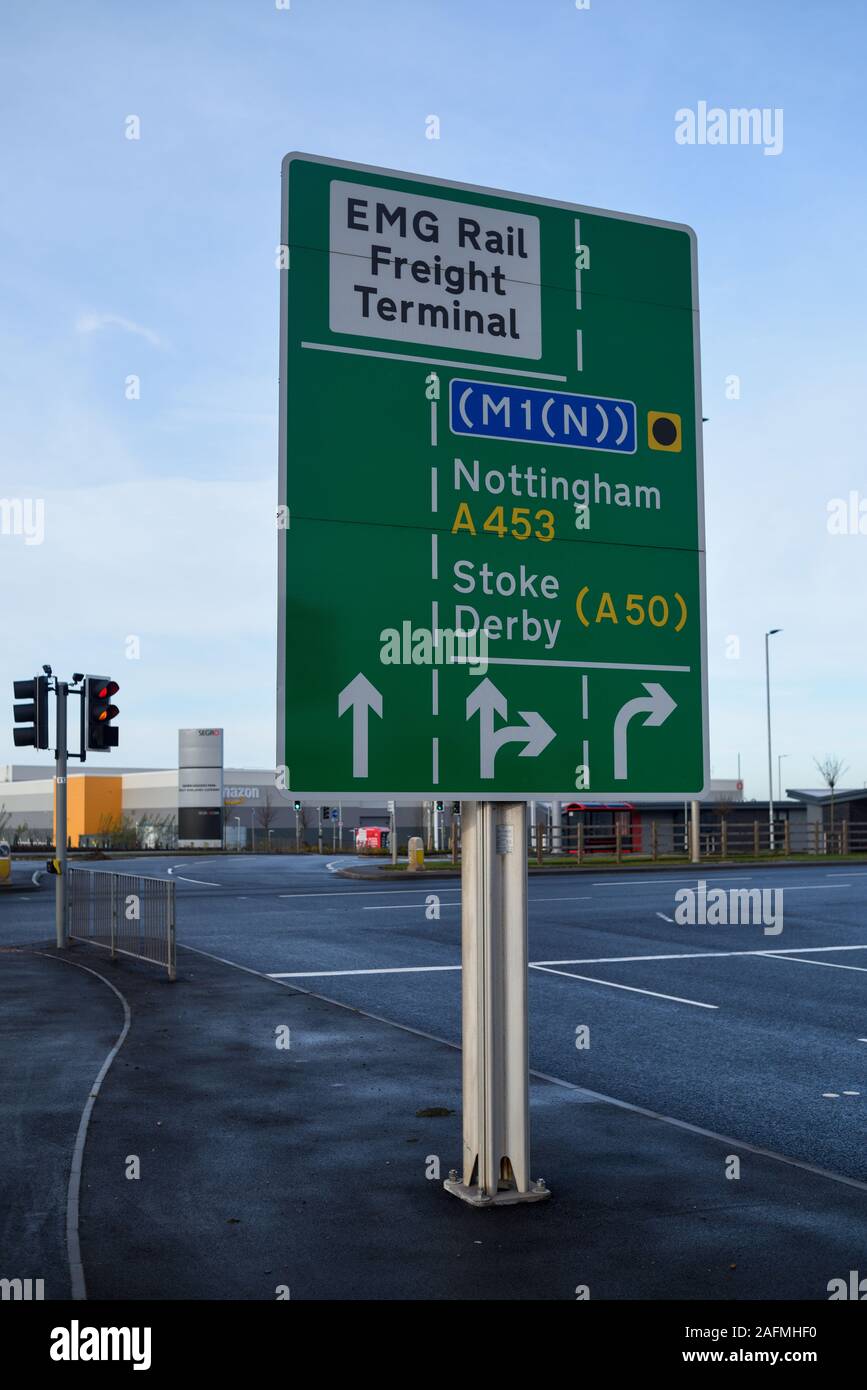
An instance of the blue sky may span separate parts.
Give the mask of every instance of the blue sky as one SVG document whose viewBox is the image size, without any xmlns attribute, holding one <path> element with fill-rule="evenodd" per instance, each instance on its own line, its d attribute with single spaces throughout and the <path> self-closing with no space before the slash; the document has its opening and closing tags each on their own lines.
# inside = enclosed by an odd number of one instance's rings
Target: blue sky
<svg viewBox="0 0 867 1390">
<path fill-rule="evenodd" d="M 124 764 L 172 765 L 179 725 L 225 725 L 228 764 L 267 766 L 274 760 L 276 409 L 280 160 L 290 148 L 689 223 L 698 231 L 704 401 L 712 773 L 734 777 L 739 752 L 748 795 L 767 794 L 762 633 L 780 626 L 774 645 L 775 743 L 788 785 L 817 785 L 813 757 L 837 752 L 849 765 L 847 785 L 867 783 L 864 611 L 867 536 L 828 534 L 828 500 L 867 492 L 863 439 L 865 281 L 862 110 L 864 11 L 850 0 L 814 5 L 745 0 L 710 7 L 685 0 L 595 0 L 583 11 L 572 0 L 399 2 L 343 0 L 202 0 L 58 4 L 6 8 L 0 70 L 2 197 L 0 211 L 0 495 L 45 498 L 45 544 L 0 534 L 5 629 L 0 674 L 4 689 L 50 660 L 62 674 L 83 666 L 118 678 Z M 698 105 L 783 109 L 783 151 L 774 158 L 755 146 L 678 145 L 674 112 Z M 14 760 L 10 718 L 0 725 L 0 762 Z M 424 138 L 427 115 L 440 117 L 441 139 Z M 140 376 L 141 399 L 125 399 L 125 379 Z M 127 116 L 140 117 L 141 139 L 125 139 Z M 740 377 L 740 400 L 726 399 L 726 378 Z M 139 638 L 140 657 L 128 660 L 129 636 Z"/>
</svg>

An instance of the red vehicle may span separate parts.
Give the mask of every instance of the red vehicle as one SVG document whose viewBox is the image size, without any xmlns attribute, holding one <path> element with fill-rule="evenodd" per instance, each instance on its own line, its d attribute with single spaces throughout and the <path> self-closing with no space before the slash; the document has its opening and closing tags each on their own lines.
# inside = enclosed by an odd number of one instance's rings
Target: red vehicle
<svg viewBox="0 0 867 1390">
<path fill-rule="evenodd" d="M 390 831 L 388 827 L 376 826 L 364 826 L 356 828 L 355 835 L 356 848 L 360 850 L 384 849 L 388 847 Z"/>
</svg>

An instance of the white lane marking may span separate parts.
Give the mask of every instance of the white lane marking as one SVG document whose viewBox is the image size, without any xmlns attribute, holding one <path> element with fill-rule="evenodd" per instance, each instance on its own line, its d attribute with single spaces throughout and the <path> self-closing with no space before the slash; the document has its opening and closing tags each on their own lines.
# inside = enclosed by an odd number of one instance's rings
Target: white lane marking
<svg viewBox="0 0 867 1390">
<path fill-rule="evenodd" d="M 366 905 L 361 910 L 368 911 L 425 909 L 429 906 L 426 902 L 415 904 L 377 905 Z M 438 904 L 440 908 L 461 908 L 461 902 L 446 902 Z"/>
<path fill-rule="evenodd" d="M 585 1087 L 530 1067 L 529 1076 L 575 1093 L 585 1102 L 598 1102 L 671 1125 L 686 1132 L 721 1143 L 729 1149 L 736 1148 L 786 1165 L 839 1184 L 867 1192 L 867 1182 L 829 1171 L 818 1166 L 720 1133 Z M 461 1046 L 453 1040 L 410 1026 L 293 984 L 271 977 L 256 969 L 180 942 L 179 949 L 191 952 L 264 980 L 269 980 L 276 985 L 321 1001 L 356 1015 L 412 1035 L 461 1051 Z"/>
<path fill-rule="evenodd" d="M 839 1098 L 839 1093 L 831 1092 L 822 1093 L 823 1098 Z"/>
<path fill-rule="evenodd" d="M 848 884 L 837 885 L 824 884 L 820 885 L 811 884 L 805 885 L 783 883 L 779 886 L 778 891 L 787 893 L 793 891 L 827 891 L 831 889 L 844 888 L 852 886 Z M 729 880 L 718 878 L 702 880 L 709 887 L 718 887 L 723 886 L 727 883 L 737 883 L 745 881 L 739 878 Z M 595 882 L 590 886 L 629 887 L 642 885 L 619 882 L 611 885 L 601 885 Z M 698 880 L 662 880 L 665 884 L 682 883 L 696 883 Z M 643 884 L 648 884 L 653 881 L 642 881 Z M 762 891 L 760 888 L 752 891 Z"/>
<path fill-rule="evenodd" d="M 395 889 L 391 888 L 380 890 L 339 890 L 335 892 L 321 891 L 302 893 L 278 893 L 278 898 L 285 899 L 319 897 L 358 896 L 370 895 L 383 896 L 391 894 L 399 894 L 422 893 L 433 891 L 428 889 Z M 459 888 L 436 889 L 438 894 L 461 892 Z"/>
<path fill-rule="evenodd" d="M 552 969 L 537 965 L 531 965 L 530 968 L 583 981 L 604 985 L 610 987 L 652 996 L 671 1001 L 709 1009 L 718 1009 L 719 1006 L 692 1000 L 600 979 Z"/>
<path fill-rule="evenodd" d="M 619 957 L 601 957 L 543 961 L 535 964 L 556 965 L 564 965 L 678 960 L 689 959 L 761 956 L 856 950 L 867 950 L 867 943 L 852 945 L 835 945 L 811 947 L 718 951 L 681 952 L 677 953 L 636 955 Z"/>
<path fill-rule="evenodd" d="M 325 866 L 328 871 L 332 873 L 336 872 L 341 862 L 340 860 L 329 861 Z"/>
<path fill-rule="evenodd" d="M 803 891 L 826 891 L 830 889 L 847 888 L 849 884 L 833 885 L 827 884 L 817 885 L 813 884 L 803 885 L 783 883 L 779 888 L 780 892 Z M 720 878 L 700 880 L 710 886 L 716 887 L 730 883 L 738 883 L 752 880 L 753 876 L 746 876 L 743 879 L 739 877 L 731 879 Z M 652 880 L 638 881 L 634 884 L 620 881 L 610 884 L 594 881 L 590 886 L 622 887 L 645 886 L 654 882 Z M 684 880 L 666 879 L 657 881 L 661 884 L 685 883 L 692 884 L 699 881 L 696 879 Z"/>
<path fill-rule="evenodd" d="M 617 880 L 613 882 L 601 881 L 593 881 L 590 886 L 612 887 L 627 887 L 653 885 L 688 884 L 698 883 L 698 875 L 688 878 L 653 878 L 649 880 Z M 752 875 L 738 876 L 721 876 L 715 879 L 707 878 L 703 880 L 709 885 L 720 883 L 733 883 L 749 881 L 754 877 Z"/>
<path fill-rule="evenodd" d="M 782 957 L 782 959 L 796 963 L 810 964 L 816 966 L 822 966 L 828 968 L 837 968 L 856 971 L 863 973 L 867 973 L 867 967 L 860 967 L 847 965 L 836 962 L 815 961 L 803 959 L 801 956 L 791 954 Z"/>
<path fill-rule="evenodd" d="M 435 892 L 439 895 L 446 893 L 461 893 L 461 888 L 429 888 L 408 889 L 354 890 L 322 891 L 298 893 L 278 893 L 277 897 L 285 899 L 319 897 L 358 896 L 369 895 L 384 896 L 388 894 L 405 894 Z M 668 884 L 697 883 L 696 879 L 685 880 L 677 879 L 665 879 L 661 880 L 645 880 L 638 884 L 627 883 L 620 881 L 611 884 L 593 882 L 588 886 L 619 887 L 631 887 L 649 883 Z M 535 896 L 528 898 L 529 904 L 556 901 L 589 900 L 593 895 L 577 895 L 568 897 Z M 720 883 L 735 883 L 745 881 L 739 878 L 706 879 L 708 886 L 715 886 Z M 812 888 L 825 887 L 844 887 L 848 885 L 784 885 L 783 891 L 789 892 L 800 886 Z M 437 880 L 428 880 L 433 885 Z"/>
<path fill-rule="evenodd" d="M 842 1094 L 846 1095 L 850 1095 L 857 1096 L 861 1094 L 860 1091 L 854 1090 L 845 1090 Z"/>
<path fill-rule="evenodd" d="M 674 923 L 674 919 L 661 912 L 658 911 L 654 914 L 658 917 L 670 923 Z"/>
<path fill-rule="evenodd" d="M 215 882 L 199 880 L 180 875 L 176 875 L 176 878 L 180 881 L 184 881 L 205 886 L 212 886 L 219 887 L 224 885 Z"/>
<path fill-rule="evenodd" d="M 561 897 L 549 897 L 529 898 L 528 903 L 538 903 L 564 901 L 592 900 L 592 895 L 569 895 Z"/>
<path fill-rule="evenodd" d="M 867 1037 L 862 1037 L 857 1039 L 857 1040 L 862 1042 L 867 1043 Z"/>
<path fill-rule="evenodd" d="M 49 959 L 53 959 L 80 969 L 96 977 L 116 995 L 122 1005 L 124 1016 L 123 1026 L 113 1046 L 108 1053 L 91 1087 L 81 1115 L 73 1151 L 67 1190 L 66 1231 L 67 1256 L 70 1271 L 71 1295 L 73 1300 L 86 1300 L 87 1296 L 79 1233 L 79 1207 L 81 1179 L 84 1153 L 91 1115 L 102 1084 L 108 1071 L 126 1039 L 131 1025 L 131 1010 L 126 999 L 113 983 L 91 968 L 62 957 L 52 956 L 45 952 L 36 952 Z"/>
<path fill-rule="evenodd" d="M 269 972 L 267 978 L 278 980 L 283 979 L 308 978 L 342 976 L 359 976 L 393 974 L 400 973 L 419 973 L 461 971 L 462 967 L 458 965 L 380 968 L 345 970 L 298 972 Z"/>
<path fill-rule="evenodd" d="M 626 963 L 650 961 L 747 956 L 766 956 L 785 953 L 757 950 L 752 951 L 702 952 L 659 955 L 586 958 L 574 960 L 561 960 L 529 962 L 529 967 L 536 969 L 560 965 Z M 462 969 L 461 965 L 443 966 L 430 965 L 417 967 L 387 967 L 329 971 L 321 970 L 302 972 L 268 972 L 267 978 L 277 979 L 310 978 L 329 976 L 375 975 L 397 973 L 420 973 Z M 812 951 L 831 951 L 867 949 L 866 946 L 834 946 L 807 948 Z M 791 951 L 800 951 L 806 948 L 784 948 Z M 637 990 L 637 992 L 654 994 L 653 991 Z M 624 989 L 635 989 L 625 985 L 616 985 Z M 548 973 L 566 973 L 550 969 Z M 444 904 L 441 906 L 457 906 L 457 904 Z M 660 995 L 665 998 L 677 998 L 673 996 Z M 718 1008 L 713 1005 L 701 1005 L 705 1007 Z M 612 983 L 607 981 L 598 981 L 604 984 Z M 580 979 L 589 977 L 573 976 Z M 867 1042 L 866 1038 L 858 1040 Z"/>
<path fill-rule="evenodd" d="M 847 878 L 859 876 L 867 876 L 867 871 L 851 871 L 848 873 L 841 871 L 827 871 L 826 876 L 831 877 L 843 877 Z"/>
<path fill-rule="evenodd" d="M 840 885 L 785 885 L 779 889 L 780 892 L 803 891 L 826 891 L 827 889 L 846 888 L 852 885 L 847 883 Z"/>
<path fill-rule="evenodd" d="M 417 904 L 381 905 L 366 905 L 361 909 L 367 911 L 408 909 L 411 908 L 425 908 L 429 905 L 425 902 Z M 531 899 L 530 902 L 549 902 L 591 900 L 591 895 L 576 895 L 572 896 L 537 899 Z M 461 907 L 461 902 L 441 902 L 439 907 Z"/>
</svg>

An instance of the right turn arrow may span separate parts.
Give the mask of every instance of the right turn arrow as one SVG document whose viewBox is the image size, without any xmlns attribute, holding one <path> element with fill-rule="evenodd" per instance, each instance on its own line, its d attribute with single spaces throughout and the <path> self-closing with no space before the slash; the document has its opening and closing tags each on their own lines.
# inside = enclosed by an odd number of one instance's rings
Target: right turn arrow
<svg viewBox="0 0 867 1390">
<path fill-rule="evenodd" d="M 368 774 L 368 710 L 372 709 L 381 719 L 383 708 L 382 695 L 360 671 L 353 680 L 340 692 L 338 702 L 338 716 L 342 717 L 346 710 L 351 708 L 353 712 L 353 778 L 366 778 Z"/>
<path fill-rule="evenodd" d="M 647 717 L 644 721 L 644 727 L 661 725 L 678 705 L 660 684 L 653 682 L 643 682 L 644 689 L 648 692 L 647 697 L 636 697 L 622 706 L 615 719 L 613 740 L 614 744 L 614 779 L 619 780 L 626 780 L 628 763 L 627 756 L 627 735 L 629 722 L 638 714 L 647 713 Z"/>
</svg>

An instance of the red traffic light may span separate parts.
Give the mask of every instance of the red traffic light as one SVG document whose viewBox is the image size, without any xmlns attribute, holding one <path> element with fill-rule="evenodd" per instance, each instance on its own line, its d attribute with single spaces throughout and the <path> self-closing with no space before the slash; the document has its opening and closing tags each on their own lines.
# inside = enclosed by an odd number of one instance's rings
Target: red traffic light
<svg viewBox="0 0 867 1390">
<path fill-rule="evenodd" d="M 118 746 L 119 736 L 117 728 L 112 725 L 112 721 L 117 718 L 119 711 L 117 706 L 109 702 L 119 689 L 119 683 L 107 677 L 89 675 L 85 679 L 85 703 L 86 745 L 87 751 L 99 751 L 106 752 Z"/>
</svg>

